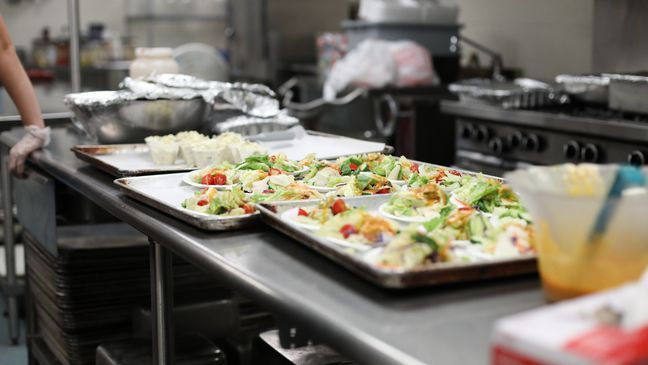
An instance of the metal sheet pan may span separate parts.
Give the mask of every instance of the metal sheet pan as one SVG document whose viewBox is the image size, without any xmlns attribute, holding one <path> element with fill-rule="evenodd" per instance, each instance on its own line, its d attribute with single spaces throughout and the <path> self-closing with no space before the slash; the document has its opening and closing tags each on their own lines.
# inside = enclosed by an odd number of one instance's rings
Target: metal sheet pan
<svg viewBox="0 0 648 365">
<path fill-rule="evenodd" d="M 281 213 L 289 209 L 314 205 L 316 202 L 296 202 L 264 203 L 258 206 L 263 220 L 276 229 L 366 279 L 380 286 L 391 288 L 410 288 L 481 280 L 495 278 L 512 276 L 537 272 L 536 255 L 529 255 L 508 259 L 495 259 L 491 261 L 472 263 L 438 263 L 410 270 L 401 269 L 397 270 L 392 270 L 376 267 L 363 258 L 362 253 L 355 253 L 316 235 L 312 232 L 286 220 L 281 218 Z M 357 207 L 362 206 L 369 210 L 375 210 L 390 197 L 386 196 L 369 196 L 371 197 L 344 198 L 348 205 Z"/>
<path fill-rule="evenodd" d="M 257 219 L 259 214 L 236 217 L 221 217 L 198 213 L 182 208 L 180 204 L 185 199 L 191 196 L 199 189 L 183 184 L 182 180 L 184 173 L 124 178 L 117 179 L 113 182 L 127 195 L 145 204 L 155 208 L 194 226 L 204 230 L 215 231 L 233 230 L 243 227 Z"/>
<path fill-rule="evenodd" d="M 180 158 L 176 164 L 167 166 L 156 166 L 149 156 L 149 150 L 146 144 L 116 144 L 114 145 L 75 145 L 71 150 L 80 159 L 106 172 L 115 177 L 127 177 L 190 171 L 196 169 L 187 165 Z M 329 139 L 332 145 L 338 146 L 353 140 L 346 137 L 316 132 L 308 131 L 310 140 L 303 143 L 295 143 L 291 140 L 283 141 L 260 142 L 267 148 L 269 153 L 288 152 L 290 158 L 298 159 L 298 155 L 303 158 L 309 151 L 308 145 L 316 144 Z M 383 148 L 382 152 L 388 154 L 393 152 L 393 147 L 382 144 L 375 150 L 371 149 L 375 145 L 361 140 L 362 144 L 360 148 L 367 152 L 381 152 L 380 148 Z M 321 158 L 330 158 L 347 155 L 348 154 L 333 153 L 329 152 Z M 351 149 L 347 151 L 355 151 Z"/>
<path fill-rule="evenodd" d="M 178 164 L 167 166 L 159 166 L 155 165 L 149 155 L 149 150 L 146 144 L 116 144 L 114 145 L 79 145 L 75 146 L 71 149 L 79 159 L 116 177 L 120 177 L 137 176 L 192 171 L 194 168 L 187 165 L 180 159 Z"/>
</svg>

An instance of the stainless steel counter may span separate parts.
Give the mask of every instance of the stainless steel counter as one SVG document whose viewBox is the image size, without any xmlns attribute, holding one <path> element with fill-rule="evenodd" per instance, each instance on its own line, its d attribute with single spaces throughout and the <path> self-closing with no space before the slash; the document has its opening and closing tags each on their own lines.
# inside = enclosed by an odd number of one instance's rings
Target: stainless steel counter
<svg viewBox="0 0 648 365">
<path fill-rule="evenodd" d="M 466 285 L 406 291 L 389 291 L 374 286 L 261 223 L 252 229 L 225 233 L 210 233 L 199 230 L 126 197 L 112 184 L 112 177 L 77 160 L 69 150 L 72 145 L 83 142 L 82 138 L 62 128 L 54 131 L 52 143 L 46 150 L 34 154 L 31 161 L 39 169 L 81 193 L 120 219 L 136 228 L 160 245 L 210 273 L 226 284 L 309 330 L 313 335 L 361 364 L 487 364 L 489 359 L 489 340 L 493 322 L 500 317 L 544 305 L 538 278 L 534 276 Z M 9 131 L 0 136 L 0 143 L 10 147 L 20 136 L 21 131 Z"/>
</svg>

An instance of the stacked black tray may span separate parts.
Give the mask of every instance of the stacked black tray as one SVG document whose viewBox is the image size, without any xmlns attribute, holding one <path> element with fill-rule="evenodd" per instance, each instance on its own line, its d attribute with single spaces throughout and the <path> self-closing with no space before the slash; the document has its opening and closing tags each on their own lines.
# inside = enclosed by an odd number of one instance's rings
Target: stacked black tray
<svg viewBox="0 0 648 365">
<path fill-rule="evenodd" d="M 149 307 L 150 290 L 148 241 L 145 237 L 121 223 L 95 226 L 71 227 L 61 227 L 58 232 L 58 252 L 56 256 L 44 249 L 28 232 L 25 236 L 26 258 L 26 269 L 28 277 L 28 286 L 34 315 L 35 333 L 42 340 L 61 363 L 69 365 L 84 364 L 94 364 L 96 347 L 102 343 L 131 338 L 132 331 L 131 317 L 134 308 Z M 176 259 L 174 263 L 175 295 L 179 302 L 232 296 L 230 291 L 186 263 Z"/>
</svg>

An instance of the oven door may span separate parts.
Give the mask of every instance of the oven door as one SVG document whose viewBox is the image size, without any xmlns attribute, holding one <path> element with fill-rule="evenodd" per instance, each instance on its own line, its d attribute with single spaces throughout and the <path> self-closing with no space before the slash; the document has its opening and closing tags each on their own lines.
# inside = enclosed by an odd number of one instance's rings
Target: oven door
<svg viewBox="0 0 648 365">
<path fill-rule="evenodd" d="M 506 160 L 496 156 L 484 154 L 483 153 L 458 149 L 456 152 L 455 161 L 455 165 L 459 168 L 470 171 L 481 172 L 485 174 L 502 177 L 506 172 L 521 168 L 525 168 L 533 165 L 523 162 Z"/>
</svg>

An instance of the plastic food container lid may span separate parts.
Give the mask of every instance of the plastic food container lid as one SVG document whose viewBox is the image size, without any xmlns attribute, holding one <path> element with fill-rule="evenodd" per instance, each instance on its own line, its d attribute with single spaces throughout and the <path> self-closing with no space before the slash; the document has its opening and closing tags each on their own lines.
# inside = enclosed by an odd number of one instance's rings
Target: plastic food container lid
<svg viewBox="0 0 648 365">
<path fill-rule="evenodd" d="M 173 49 L 168 47 L 153 47 L 155 48 L 138 47 L 135 51 L 136 57 L 161 57 L 159 58 L 166 57 L 171 58 L 173 55 Z"/>
</svg>

